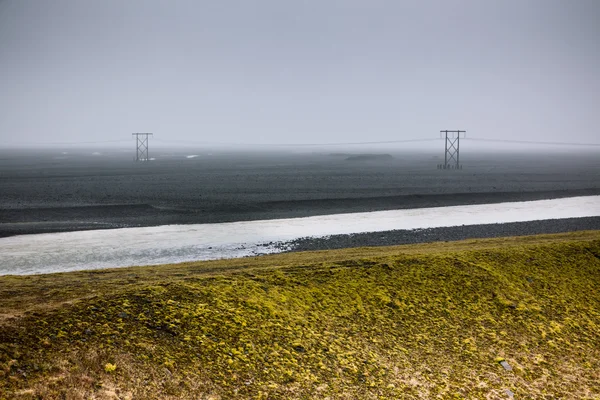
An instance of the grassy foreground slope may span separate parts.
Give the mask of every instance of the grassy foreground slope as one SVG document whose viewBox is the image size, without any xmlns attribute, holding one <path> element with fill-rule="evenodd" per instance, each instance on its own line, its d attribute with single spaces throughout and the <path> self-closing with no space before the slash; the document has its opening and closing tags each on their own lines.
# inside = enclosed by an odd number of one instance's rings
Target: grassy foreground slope
<svg viewBox="0 0 600 400">
<path fill-rule="evenodd" d="M 296 253 L 244 259 L 22 277 L 0 277 L 0 399 L 102 399 L 167 398 L 222 399 L 234 398 L 283 399 L 509 398 L 508 389 L 518 398 L 600 398 L 600 232 L 581 233 L 305 253 Z M 513 370 L 505 370 L 499 363 L 505 359 Z"/>
</svg>

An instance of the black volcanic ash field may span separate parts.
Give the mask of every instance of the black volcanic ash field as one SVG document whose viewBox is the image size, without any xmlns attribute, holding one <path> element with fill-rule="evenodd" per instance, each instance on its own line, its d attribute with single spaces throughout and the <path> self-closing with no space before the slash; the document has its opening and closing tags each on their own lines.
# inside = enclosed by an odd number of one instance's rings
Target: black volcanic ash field
<svg viewBox="0 0 600 400">
<path fill-rule="evenodd" d="M 435 169 L 441 158 L 438 153 L 392 153 L 355 151 L 351 152 L 301 154 L 289 152 L 261 152 L 211 153 L 205 150 L 155 150 L 151 156 L 157 159 L 147 163 L 133 163 L 131 152 L 115 150 L 61 150 L 3 150 L 0 154 L 0 236 L 16 234 L 116 227 L 216 222 L 294 217 L 336 213 L 526 200 L 600 194 L 600 158 L 597 154 L 580 152 L 548 155 L 530 153 L 462 155 L 463 171 L 447 171 Z"/>
</svg>

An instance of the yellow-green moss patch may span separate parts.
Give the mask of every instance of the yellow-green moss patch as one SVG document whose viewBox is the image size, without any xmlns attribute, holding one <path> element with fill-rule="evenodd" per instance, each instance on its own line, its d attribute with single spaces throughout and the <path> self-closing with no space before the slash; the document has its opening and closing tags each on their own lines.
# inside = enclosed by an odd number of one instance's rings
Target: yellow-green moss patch
<svg viewBox="0 0 600 400">
<path fill-rule="evenodd" d="M 123 269 L 121 279 L 135 282 L 77 297 L 60 293 L 50 296 L 49 277 L 0 278 L 0 284 L 29 285 L 28 299 L 41 302 L 45 297 L 62 303 L 58 306 L 34 308 L 20 316 L 5 318 L 0 333 L 0 398 L 199 398 L 313 398 L 348 399 L 391 398 L 503 398 L 508 388 L 518 397 L 600 398 L 600 240 L 595 232 L 582 241 L 513 242 L 507 248 L 490 246 L 407 254 L 398 249 L 374 256 L 351 255 L 305 264 L 300 254 L 293 255 L 295 263 L 279 263 L 272 268 L 237 268 L 207 275 L 189 273 L 174 278 L 152 279 L 149 270 Z M 0 313 L 18 309 L 20 294 L 14 293 Z M 507 361 L 513 370 L 503 369 L 499 362 Z"/>
</svg>

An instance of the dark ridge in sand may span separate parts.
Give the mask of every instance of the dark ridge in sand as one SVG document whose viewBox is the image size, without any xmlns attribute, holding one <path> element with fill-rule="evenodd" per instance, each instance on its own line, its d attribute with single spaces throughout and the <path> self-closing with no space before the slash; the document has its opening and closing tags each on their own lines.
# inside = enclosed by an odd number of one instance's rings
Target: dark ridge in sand
<svg viewBox="0 0 600 400">
<path fill-rule="evenodd" d="M 170 207 L 160 207 L 147 204 L 101 205 L 96 206 L 29 208 L 25 209 L 0 209 L 0 238 L 14 235 L 132 227 L 142 227 L 175 224 L 194 224 L 304 217 L 320 215 L 402 209 L 437 207 L 551 199 L 593 195 L 600 195 L 600 188 L 591 189 L 524 192 L 485 193 L 466 193 L 427 195 L 385 196 L 376 197 L 309 200 L 268 201 L 249 204 L 223 203 L 205 203 L 202 208 L 195 208 L 193 204 Z"/>
<path fill-rule="evenodd" d="M 367 161 L 388 161 L 393 160 L 393 156 L 389 154 L 360 154 L 356 155 L 351 155 L 345 158 L 346 161 L 360 162 Z"/>
<path fill-rule="evenodd" d="M 498 224 L 491 224 L 408 230 L 397 230 L 381 232 L 363 233 L 344 235 L 337 235 L 321 238 L 303 238 L 288 242 L 277 244 L 283 249 L 290 249 L 286 251 L 310 251 L 362 247 L 387 246 L 406 244 L 426 243 L 441 241 L 455 241 L 468 239 L 489 238 L 559 233 L 588 230 L 600 230 L 600 217 L 590 217 L 586 218 L 574 218 Z"/>
</svg>

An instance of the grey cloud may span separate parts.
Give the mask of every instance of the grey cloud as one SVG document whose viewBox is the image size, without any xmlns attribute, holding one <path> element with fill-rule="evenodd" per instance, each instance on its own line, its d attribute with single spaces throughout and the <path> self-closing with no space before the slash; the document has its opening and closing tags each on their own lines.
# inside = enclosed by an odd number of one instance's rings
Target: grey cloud
<svg viewBox="0 0 600 400">
<path fill-rule="evenodd" d="M 587 0 L 572 2 L 551 0 L 358 1 L 315 0 L 293 1 L 183 1 L 134 0 L 78 1 L 3 0 L 0 4 L 0 143 L 7 144 L 21 142 L 84 141 L 93 136 L 111 140 L 121 139 L 135 131 L 152 131 L 165 140 L 189 140 L 284 143 L 406 139 L 435 137 L 440 129 L 464 128 L 477 137 L 541 140 L 597 141 L 597 109 L 600 104 L 599 1 Z"/>
</svg>

